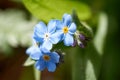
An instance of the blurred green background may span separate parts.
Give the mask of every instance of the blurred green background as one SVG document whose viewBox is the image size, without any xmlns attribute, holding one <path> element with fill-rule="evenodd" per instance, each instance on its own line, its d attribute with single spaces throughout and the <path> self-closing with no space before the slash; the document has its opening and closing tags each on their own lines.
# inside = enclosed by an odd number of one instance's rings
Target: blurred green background
<svg viewBox="0 0 120 80">
<path fill-rule="evenodd" d="M 87 49 L 81 49 L 77 47 L 76 49 L 68 48 L 62 50 L 66 52 L 65 61 L 65 63 L 60 65 L 56 71 L 56 72 L 52 73 L 45 71 L 44 70 L 41 74 L 41 80 L 120 80 L 120 63 L 119 65 L 120 57 L 119 47 L 120 36 L 119 38 L 120 22 L 119 24 L 120 19 L 119 15 L 120 13 L 119 9 L 120 1 L 118 0 L 56 0 L 22 0 L 0 0 L 0 80 L 35 80 L 33 66 L 25 67 L 23 65 L 28 56 L 25 54 L 25 50 L 31 45 L 31 39 L 33 31 L 33 28 L 36 23 L 41 20 L 45 21 L 46 23 L 51 19 L 57 18 L 60 19 L 65 12 L 72 14 L 72 8 L 75 7 L 77 13 L 79 18 L 81 21 L 85 21 L 93 30 L 93 32 L 94 36 L 97 32 L 97 27 L 99 23 L 99 13 L 104 12 L 108 18 L 108 25 L 106 33 L 106 37 L 104 41 L 104 45 L 102 53 L 102 56 L 98 60 L 99 56 L 96 56 L 96 50 L 92 50 L 91 43 L 85 48 Z M 92 69 L 91 71 L 90 69 L 88 73 L 84 73 L 85 66 L 84 63 L 86 58 L 84 54 L 81 54 L 82 53 L 88 54 L 87 55 L 89 59 L 90 58 L 94 66 L 95 78 L 93 78 L 94 74 L 93 76 Z M 78 65 L 84 66 L 80 69 Z M 76 56 L 73 58 L 72 60 L 70 56 Z M 85 77 L 84 74 L 88 75 L 88 78 Z M 80 54 L 72 54 L 76 52 L 76 53 L 80 53 Z M 74 59 L 74 58 L 76 58 L 77 62 Z M 58 47 L 61 46 L 62 45 L 58 45 Z M 78 70 L 78 74 L 77 72 L 76 70 Z"/>
</svg>

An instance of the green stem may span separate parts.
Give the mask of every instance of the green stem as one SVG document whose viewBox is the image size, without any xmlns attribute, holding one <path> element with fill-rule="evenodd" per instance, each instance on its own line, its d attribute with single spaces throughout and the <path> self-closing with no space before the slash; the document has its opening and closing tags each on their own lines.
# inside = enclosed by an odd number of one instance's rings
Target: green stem
<svg viewBox="0 0 120 80">
<path fill-rule="evenodd" d="M 34 72 L 35 80 L 41 80 L 41 72 L 38 70 L 33 66 Z"/>
</svg>

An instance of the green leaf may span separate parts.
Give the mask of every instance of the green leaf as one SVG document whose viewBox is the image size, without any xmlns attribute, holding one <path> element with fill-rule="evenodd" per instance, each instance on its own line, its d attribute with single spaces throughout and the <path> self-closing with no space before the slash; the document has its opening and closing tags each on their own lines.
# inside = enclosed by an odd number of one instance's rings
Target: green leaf
<svg viewBox="0 0 120 80">
<path fill-rule="evenodd" d="M 85 71 L 86 76 L 86 80 L 97 80 L 98 77 L 100 72 L 101 64 L 101 60 L 102 62 L 101 57 L 96 50 L 96 49 L 92 41 L 88 44 L 88 45 L 85 50 L 86 58 L 87 59 L 86 62 L 86 71 L 85 69 L 86 73 Z"/>
<path fill-rule="evenodd" d="M 72 80 L 85 80 L 85 76 L 86 76 L 85 72 L 86 68 L 86 58 L 84 49 L 82 49 L 78 47 L 79 48 L 72 49 L 70 50 L 72 57 L 71 55 L 72 59 L 71 57 L 72 61 Z"/>
<path fill-rule="evenodd" d="M 93 36 L 93 31 L 91 27 L 89 26 L 84 22 L 80 21 L 80 20 L 75 10 L 73 10 L 72 13 L 73 20 L 76 24 L 77 26 L 77 30 L 81 32 L 79 33 L 82 33 L 86 35 L 87 36 L 92 38 Z"/>
<path fill-rule="evenodd" d="M 104 13 L 100 13 L 98 27 L 97 32 L 94 39 L 94 44 L 96 48 L 96 49 L 98 52 L 98 53 L 102 55 L 103 53 L 104 44 L 107 32 L 108 28 L 108 18 L 106 14 Z"/>
<path fill-rule="evenodd" d="M 29 56 L 23 65 L 24 66 L 30 66 L 34 64 L 35 62 L 36 61 L 32 60 Z"/>
<path fill-rule="evenodd" d="M 90 18 L 91 17 L 91 13 L 90 8 L 86 5 L 80 2 L 80 1 L 64 0 L 23 0 L 23 2 L 28 10 L 35 16 L 39 19 L 41 19 L 48 22 L 51 18 L 60 19 L 61 19 L 62 15 L 65 13 L 71 13 L 72 10 L 76 10 L 78 14 L 78 17 L 82 20 L 86 20 Z"/>
<path fill-rule="evenodd" d="M 73 49 L 75 50 L 70 50 L 71 52 L 72 57 L 71 55 L 72 59 L 72 77 L 73 79 L 71 80 L 97 80 L 98 76 L 99 77 L 101 65 L 101 61 L 102 61 L 101 57 L 96 50 L 96 48 L 94 46 L 93 42 L 90 42 L 86 48 L 85 49 L 81 49 L 80 47 Z"/>
<path fill-rule="evenodd" d="M 103 56 L 101 54 L 105 53 L 103 52 L 104 44 L 107 32 L 107 30 L 108 26 L 107 28 L 108 21 L 107 23 L 108 18 L 107 20 L 107 15 L 105 13 L 101 13 L 99 19 L 99 21 L 96 34 L 93 40 L 94 41 L 90 41 L 87 47 L 84 49 L 77 48 L 73 50 L 69 50 L 71 51 L 72 59 L 72 77 L 73 79 L 71 80 L 97 80 L 99 78 L 100 74 L 102 58 Z"/>
<path fill-rule="evenodd" d="M 89 60 L 87 61 L 86 70 L 86 80 L 96 80 L 96 78 L 93 66 L 91 61 Z"/>
</svg>

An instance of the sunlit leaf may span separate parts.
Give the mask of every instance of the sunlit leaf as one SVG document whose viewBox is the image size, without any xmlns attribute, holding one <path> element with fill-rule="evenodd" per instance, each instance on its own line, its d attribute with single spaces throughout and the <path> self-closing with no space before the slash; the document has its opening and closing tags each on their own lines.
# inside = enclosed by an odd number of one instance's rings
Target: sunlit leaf
<svg viewBox="0 0 120 80">
<path fill-rule="evenodd" d="M 24 66 L 30 66 L 34 64 L 36 62 L 29 57 L 28 58 L 23 65 Z"/>
<path fill-rule="evenodd" d="M 108 18 L 106 14 L 104 13 L 100 13 L 98 27 L 97 32 L 94 39 L 94 44 L 98 52 L 98 53 L 102 55 L 103 53 L 104 44 L 107 32 L 108 28 Z"/>
<path fill-rule="evenodd" d="M 78 15 L 78 16 L 81 20 L 85 20 L 90 18 L 91 16 L 91 12 L 88 6 L 84 4 L 79 1 L 65 0 L 23 0 L 24 3 L 27 9 L 35 16 L 39 19 L 41 19 L 45 21 L 49 21 L 51 18 L 60 19 L 61 19 L 62 15 L 65 13 L 71 13 L 73 9 L 77 11 Z"/>
<path fill-rule="evenodd" d="M 98 80 L 96 78 L 94 69 L 92 64 L 90 60 L 87 61 L 86 70 L 86 80 Z"/>
</svg>

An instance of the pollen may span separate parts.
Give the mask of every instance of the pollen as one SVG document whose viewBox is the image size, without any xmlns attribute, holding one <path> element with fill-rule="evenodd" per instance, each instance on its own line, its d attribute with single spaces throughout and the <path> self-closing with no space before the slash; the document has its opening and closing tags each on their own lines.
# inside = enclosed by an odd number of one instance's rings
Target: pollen
<svg viewBox="0 0 120 80">
<path fill-rule="evenodd" d="M 43 58 L 45 61 L 49 61 L 50 60 L 50 56 L 48 55 L 44 55 Z"/>
<path fill-rule="evenodd" d="M 69 30 L 67 26 L 63 27 L 63 33 L 66 33 L 64 34 L 68 33 Z"/>
</svg>

